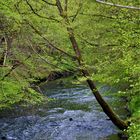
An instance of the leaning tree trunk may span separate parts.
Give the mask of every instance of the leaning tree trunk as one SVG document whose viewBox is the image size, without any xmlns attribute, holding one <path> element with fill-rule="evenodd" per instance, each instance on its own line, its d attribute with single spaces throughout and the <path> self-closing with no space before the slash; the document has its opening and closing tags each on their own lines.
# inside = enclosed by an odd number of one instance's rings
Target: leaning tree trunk
<svg viewBox="0 0 140 140">
<path fill-rule="evenodd" d="M 119 129 L 123 130 L 127 128 L 128 126 L 128 124 L 126 122 L 119 118 L 119 117 L 111 108 L 108 104 L 103 98 L 100 94 L 96 87 L 94 83 L 89 77 L 90 76 L 88 71 L 84 69 L 81 70 L 81 71 L 83 75 L 83 76 L 87 78 L 87 80 L 86 80 L 96 99 L 102 108 L 103 110 L 110 119 Z M 69 26 L 68 28 L 67 26 L 67 33 L 68 31 L 70 41 L 72 45 L 74 51 L 77 58 L 77 59 L 79 66 L 82 66 L 83 62 L 81 53 L 77 42 L 74 35 L 73 29 Z M 60 15 L 61 16 L 63 17 L 66 23 L 66 25 L 70 25 L 68 19 L 67 15 L 67 11 L 64 11 L 61 4 L 60 0 L 56 0 L 57 7 L 59 11 Z M 66 0 L 66 4 L 67 4 L 67 0 Z M 65 5 L 66 7 L 67 7 L 67 5 Z M 68 8 L 66 8 L 64 8 L 66 9 Z"/>
<path fill-rule="evenodd" d="M 90 76 L 88 71 L 83 69 L 81 71 L 84 77 L 87 77 L 87 80 L 86 80 L 96 99 L 101 106 L 103 110 L 111 120 L 118 128 L 122 130 L 127 128 L 128 127 L 127 123 L 120 119 L 118 116 L 111 108 L 108 104 L 102 97 L 96 87 L 94 83 L 89 77 Z M 68 31 L 70 40 L 73 48 L 77 57 L 78 62 L 80 67 L 81 65 L 82 67 L 82 62 L 83 62 L 81 54 L 76 40 L 73 33 L 71 33 L 72 29 L 71 30 L 67 29 Z"/>
</svg>

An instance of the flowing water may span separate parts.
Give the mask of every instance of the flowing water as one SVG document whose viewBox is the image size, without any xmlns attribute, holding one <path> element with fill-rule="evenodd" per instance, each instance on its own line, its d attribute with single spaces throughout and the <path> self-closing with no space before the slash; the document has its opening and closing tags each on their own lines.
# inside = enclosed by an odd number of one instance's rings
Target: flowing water
<svg viewBox="0 0 140 140">
<path fill-rule="evenodd" d="M 27 110 L 23 110 L 17 109 L 17 112 L 7 112 L 6 116 L 0 118 L 0 133 L 1 139 L 10 140 L 119 140 L 117 134 L 119 131 L 112 123 L 109 119 L 104 113 L 96 101 L 94 97 L 88 87 L 83 85 L 70 86 L 66 86 L 61 84 L 56 84 L 54 81 L 50 84 L 44 84 L 41 88 L 44 94 L 48 97 L 53 99 L 46 104 L 39 107 L 31 108 Z M 117 113 L 122 117 L 126 116 L 125 107 L 124 102 L 120 101 L 114 97 L 104 97 L 112 106 Z M 106 86 L 101 86 L 100 91 L 102 94 L 106 91 L 110 90 L 110 88 Z"/>
</svg>

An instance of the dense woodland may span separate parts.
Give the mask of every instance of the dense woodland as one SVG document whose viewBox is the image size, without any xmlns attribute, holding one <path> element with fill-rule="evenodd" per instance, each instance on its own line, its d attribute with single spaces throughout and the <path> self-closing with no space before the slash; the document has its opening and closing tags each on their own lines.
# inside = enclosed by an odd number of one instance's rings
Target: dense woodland
<svg viewBox="0 0 140 140">
<path fill-rule="evenodd" d="M 127 132 L 130 140 L 140 140 L 140 58 L 140 7 L 140 0 L 134 0 L 125 1 L 121 0 L 108 0 L 104 1 L 86 0 L 19 0 L 0 0 L 0 110 L 10 109 L 18 105 L 34 105 L 39 104 L 47 100 L 39 90 L 35 90 L 33 86 L 39 88 L 37 83 L 41 81 L 41 79 L 48 77 L 51 73 L 56 72 L 62 73 L 67 72 L 78 78 L 78 82 L 86 81 L 94 95 L 106 114 L 109 116 L 113 123 L 121 129 Z M 115 96 L 126 99 L 128 108 L 131 113 L 131 117 L 124 121 L 120 119 L 103 98 L 98 91 L 94 83 L 97 82 L 109 85 L 120 89 L 113 95 Z"/>
</svg>

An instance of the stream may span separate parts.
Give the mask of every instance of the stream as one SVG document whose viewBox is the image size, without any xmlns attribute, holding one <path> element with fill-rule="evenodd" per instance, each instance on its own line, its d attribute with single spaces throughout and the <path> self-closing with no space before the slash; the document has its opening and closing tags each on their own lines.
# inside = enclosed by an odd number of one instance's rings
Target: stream
<svg viewBox="0 0 140 140">
<path fill-rule="evenodd" d="M 18 108 L 16 112 L 12 111 L 13 112 L 5 112 L 8 114 L 0 115 L 0 140 L 120 140 L 117 134 L 119 131 L 112 123 L 109 119 L 104 113 L 99 105 L 88 87 L 84 85 L 66 85 L 59 83 L 53 82 L 48 83 L 50 84 L 45 84 L 41 86 L 41 89 L 45 95 L 51 99 L 50 101 L 43 105 L 38 107 L 33 107 L 27 110 L 23 110 Z M 105 100 L 109 102 L 115 111 L 123 118 L 125 118 L 127 113 L 125 110 L 125 102 L 115 97 L 105 96 Z M 104 92 L 114 90 L 107 86 L 101 86 L 99 89 L 102 95 Z"/>
</svg>

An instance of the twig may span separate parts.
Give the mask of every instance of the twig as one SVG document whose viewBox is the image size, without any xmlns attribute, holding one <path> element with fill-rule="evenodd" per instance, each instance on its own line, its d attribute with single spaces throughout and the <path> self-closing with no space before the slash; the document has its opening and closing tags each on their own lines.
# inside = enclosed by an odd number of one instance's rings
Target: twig
<svg viewBox="0 0 140 140">
<path fill-rule="evenodd" d="M 21 65 L 23 63 L 18 63 L 17 65 L 17 63 L 13 65 L 7 74 L 5 74 L 1 80 L 3 80 L 11 74 L 11 72 Z M 29 55 L 24 61 L 28 60 L 31 56 Z"/>
<path fill-rule="evenodd" d="M 54 18 L 50 17 L 43 16 L 37 13 L 32 6 L 28 1 L 29 0 L 25 0 L 27 4 L 30 8 L 32 12 L 36 15 L 41 18 L 46 18 L 44 19 L 52 20 L 57 22 L 61 22 L 60 21 Z"/>
<path fill-rule="evenodd" d="M 55 46 L 45 37 L 44 37 L 40 31 L 38 30 L 32 25 L 28 22 L 28 23 L 33 30 L 41 37 L 46 41 L 47 41 L 47 42 L 50 46 L 56 50 L 57 50 L 62 53 L 68 56 L 73 59 L 76 59 L 76 57 L 70 54 Z"/>
<path fill-rule="evenodd" d="M 126 6 L 112 3 L 103 1 L 104 0 L 96 0 L 96 2 L 103 4 L 117 7 L 131 9 L 136 10 L 140 10 L 140 8 L 138 7 L 130 6 Z"/>
<path fill-rule="evenodd" d="M 48 2 L 49 1 L 43 0 L 42 1 L 49 5 L 54 6 L 56 6 L 56 4 Z"/>
<path fill-rule="evenodd" d="M 80 3 L 75 15 L 73 17 L 72 22 L 74 22 L 74 21 L 78 15 L 82 8 L 82 5 L 84 4 Z"/>
</svg>

